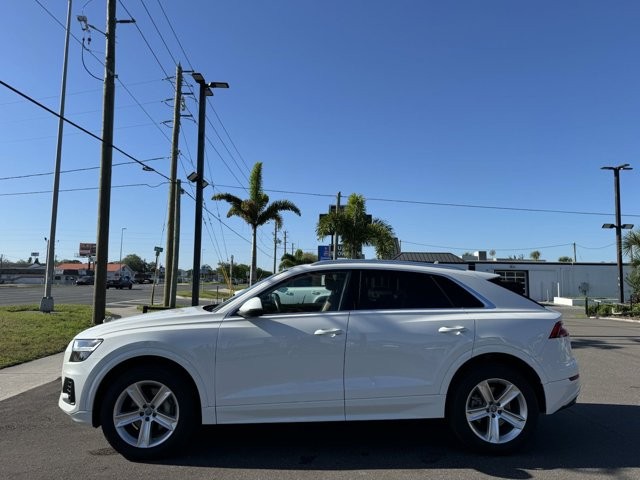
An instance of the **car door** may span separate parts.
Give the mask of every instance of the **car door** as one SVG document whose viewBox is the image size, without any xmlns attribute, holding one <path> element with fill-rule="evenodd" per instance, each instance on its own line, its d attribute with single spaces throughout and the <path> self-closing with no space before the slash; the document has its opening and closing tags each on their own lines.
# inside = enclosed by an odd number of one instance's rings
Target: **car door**
<svg viewBox="0 0 640 480">
<path fill-rule="evenodd" d="M 323 310 L 324 303 L 315 302 L 294 304 L 280 302 L 278 292 L 295 290 L 294 282 L 303 283 L 298 276 L 259 294 L 263 308 L 262 315 L 246 319 L 235 313 L 224 319 L 220 327 L 217 345 L 215 369 L 217 423 L 275 422 L 285 421 L 344 420 L 344 354 L 349 313 L 341 311 L 335 304 L 330 310 Z M 342 295 L 348 276 L 344 271 L 304 274 L 315 277 L 307 279 L 322 287 L 329 275 L 339 279 L 337 295 Z"/>
<path fill-rule="evenodd" d="M 362 270 L 356 310 L 351 313 L 345 356 L 345 414 L 347 420 L 363 419 L 437 417 L 444 413 L 444 399 L 440 392 L 442 381 L 452 365 L 461 363 L 471 357 L 475 332 L 475 320 L 462 308 L 457 308 L 431 275 L 410 272 L 383 270 Z"/>
</svg>

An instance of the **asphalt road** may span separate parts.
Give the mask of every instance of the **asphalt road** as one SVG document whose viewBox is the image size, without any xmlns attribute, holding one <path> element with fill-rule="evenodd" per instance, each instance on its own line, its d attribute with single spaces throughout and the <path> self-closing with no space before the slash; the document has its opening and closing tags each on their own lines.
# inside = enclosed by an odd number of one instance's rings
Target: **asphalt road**
<svg viewBox="0 0 640 480">
<path fill-rule="evenodd" d="M 565 310 L 567 325 L 572 335 L 575 354 L 580 362 L 583 390 L 578 405 L 551 416 L 541 418 L 535 439 L 526 451 L 509 457 L 487 457 L 465 452 L 454 442 L 443 421 L 369 422 L 342 424 L 278 425 L 205 427 L 192 441 L 187 455 L 154 463 L 131 463 L 112 451 L 99 430 L 75 424 L 57 408 L 59 382 L 54 382 L 0 402 L 0 478 L 33 480 L 58 478 L 205 479 L 415 479 L 422 478 L 473 479 L 499 478 L 508 479 L 640 479 L 640 324 L 600 319 L 579 318 L 579 310 Z"/>
</svg>

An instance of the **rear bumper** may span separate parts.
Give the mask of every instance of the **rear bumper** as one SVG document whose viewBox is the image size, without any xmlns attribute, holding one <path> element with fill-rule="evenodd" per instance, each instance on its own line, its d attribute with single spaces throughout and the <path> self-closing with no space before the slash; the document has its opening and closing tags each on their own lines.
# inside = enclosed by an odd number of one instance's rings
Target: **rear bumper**
<svg viewBox="0 0 640 480">
<path fill-rule="evenodd" d="M 564 408 L 567 408 L 575 404 L 579 395 L 581 389 L 581 385 L 579 375 L 563 380 L 549 383 L 545 385 L 546 410 L 546 414 L 552 414 Z"/>
</svg>

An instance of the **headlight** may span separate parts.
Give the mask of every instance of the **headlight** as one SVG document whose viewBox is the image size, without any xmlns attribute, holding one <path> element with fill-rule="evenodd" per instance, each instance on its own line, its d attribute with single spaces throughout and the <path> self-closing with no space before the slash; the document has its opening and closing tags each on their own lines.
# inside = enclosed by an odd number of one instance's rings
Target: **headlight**
<svg viewBox="0 0 640 480">
<path fill-rule="evenodd" d="M 102 339 L 77 339 L 73 341 L 72 352 L 70 358 L 70 362 L 81 362 L 87 359 L 96 349 L 102 342 Z"/>
</svg>

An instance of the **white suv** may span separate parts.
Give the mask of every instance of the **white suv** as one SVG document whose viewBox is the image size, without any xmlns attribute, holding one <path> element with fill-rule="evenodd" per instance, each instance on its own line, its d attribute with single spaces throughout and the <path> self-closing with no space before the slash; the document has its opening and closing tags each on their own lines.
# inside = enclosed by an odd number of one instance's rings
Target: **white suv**
<svg viewBox="0 0 640 480">
<path fill-rule="evenodd" d="M 65 350 L 59 406 L 75 420 L 101 427 L 114 449 L 133 460 L 175 454 L 199 424 L 372 420 L 446 417 L 457 437 L 468 446 L 490 453 L 508 453 L 519 447 L 532 435 L 539 414 L 551 414 L 575 402 L 580 389 L 578 368 L 560 314 L 493 283 L 497 275 L 420 264 L 383 261 L 339 261 L 300 266 L 272 276 L 215 307 L 193 307 L 166 311 L 105 323 L 80 333 Z"/>
</svg>

